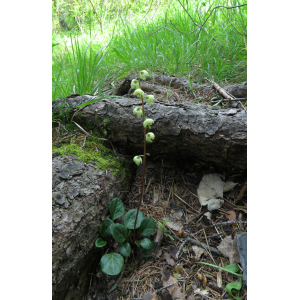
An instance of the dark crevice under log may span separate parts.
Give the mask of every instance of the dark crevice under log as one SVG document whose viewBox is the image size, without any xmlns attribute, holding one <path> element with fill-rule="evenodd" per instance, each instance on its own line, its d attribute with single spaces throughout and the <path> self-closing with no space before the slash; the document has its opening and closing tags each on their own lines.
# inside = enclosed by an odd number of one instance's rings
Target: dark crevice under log
<svg viewBox="0 0 300 300">
<path fill-rule="evenodd" d="M 168 104 L 156 101 L 152 106 L 145 105 L 145 115 L 155 121 L 150 131 L 156 135 L 153 144 L 147 143 L 147 152 L 153 157 L 188 160 L 224 168 L 230 171 L 234 169 L 246 170 L 247 164 L 247 112 L 241 109 L 225 109 L 199 104 Z M 102 100 L 87 106 L 80 112 L 82 120 L 94 123 L 98 127 L 102 126 L 105 119 L 110 119 L 110 128 L 108 132 L 108 139 L 115 145 L 125 150 L 128 155 L 138 155 L 143 153 L 143 135 L 142 118 L 137 118 L 133 113 L 133 108 L 141 106 L 141 100 L 132 98 L 117 97 Z M 86 95 L 66 100 L 71 109 L 76 105 L 92 100 L 92 96 Z M 57 114 L 58 108 L 54 102 L 52 111 Z M 59 100 L 59 107 L 63 100 Z"/>
</svg>

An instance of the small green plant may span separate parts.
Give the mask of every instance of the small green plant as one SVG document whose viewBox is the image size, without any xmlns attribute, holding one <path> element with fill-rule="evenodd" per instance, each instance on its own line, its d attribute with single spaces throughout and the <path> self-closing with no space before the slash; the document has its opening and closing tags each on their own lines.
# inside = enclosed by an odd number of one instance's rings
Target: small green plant
<svg viewBox="0 0 300 300">
<path fill-rule="evenodd" d="M 162 224 L 160 221 L 157 221 L 158 229 L 162 231 L 164 235 L 168 236 L 173 242 L 174 240 L 174 239 L 171 235 L 167 234 L 169 233 L 169 230 L 165 230 L 166 225 L 166 221 L 164 220 Z"/>
<path fill-rule="evenodd" d="M 231 291 L 232 291 L 232 289 L 240 290 L 242 286 L 243 275 L 238 274 L 239 269 L 238 265 L 234 264 L 227 265 L 226 267 L 221 267 L 211 264 L 202 262 L 198 262 L 198 263 L 210 266 L 215 267 L 232 274 L 240 278 L 240 281 L 231 283 L 228 283 L 225 288 L 226 288 L 227 293 L 231 295 L 234 299 L 238 300 L 242 300 L 238 297 L 233 295 Z"/>
<path fill-rule="evenodd" d="M 133 110 L 133 114 L 137 115 L 138 119 L 143 115 L 144 138 L 144 154 L 133 157 L 133 161 L 138 165 L 143 164 L 142 182 L 140 199 L 138 205 L 137 211 L 139 212 L 141 203 L 143 198 L 144 186 L 145 175 L 146 159 L 146 142 L 151 142 L 155 139 L 155 135 L 151 132 L 147 133 L 146 129 L 148 126 L 150 130 L 152 124 L 153 126 L 154 121 L 145 117 L 144 102 L 144 98 L 149 106 L 154 100 L 154 95 L 147 95 L 145 98 L 145 95 L 141 88 L 140 81 L 141 79 L 145 80 L 147 76 L 150 76 L 146 70 L 139 71 L 139 79 L 132 80 L 131 84 L 131 88 L 136 90 L 132 93 L 142 100 L 142 107 L 137 107 Z M 136 215 L 134 226 L 134 232 L 133 234 L 135 238 L 135 232 L 138 215 Z"/>
<path fill-rule="evenodd" d="M 114 223 L 114 221 L 122 216 L 125 212 L 125 207 L 121 199 L 115 197 L 110 204 L 110 211 L 111 219 L 107 218 L 101 223 L 100 230 L 100 237 L 95 242 L 95 246 L 99 248 L 103 247 L 115 240 L 118 244 L 119 253 L 109 253 L 102 256 L 100 263 L 102 272 L 109 275 L 116 275 L 120 273 L 124 264 L 124 257 L 129 257 L 131 253 L 131 247 L 130 243 L 132 234 L 132 230 L 135 226 L 138 230 L 138 239 L 134 240 L 135 244 L 141 249 L 143 256 L 149 257 L 151 252 L 154 250 L 154 243 L 149 238 L 155 231 L 155 223 L 153 219 L 148 217 L 145 217 L 141 211 L 137 213 L 136 209 L 129 210 L 124 217 L 124 224 Z M 136 217 L 137 215 L 137 221 L 135 225 Z"/>
</svg>

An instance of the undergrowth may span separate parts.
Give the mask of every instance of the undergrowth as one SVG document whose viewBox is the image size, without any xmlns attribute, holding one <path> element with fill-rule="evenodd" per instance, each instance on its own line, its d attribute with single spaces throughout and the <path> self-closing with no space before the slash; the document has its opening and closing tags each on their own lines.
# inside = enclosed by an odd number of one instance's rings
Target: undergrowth
<svg viewBox="0 0 300 300">
<path fill-rule="evenodd" d="M 65 97 L 73 93 L 81 94 L 85 93 L 103 95 L 113 81 L 124 76 L 129 73 L 136 72 L 143 68 L 152 71 L 177 76 L 189 76 L 193 81 L 201 82 L 204 77 L 214 78 L 216 82 L 239 82 L 247 79 L 247 6 L 242 6 L 232 9 L 214 8 L 218 5 L 237 6 L 248 3 L 247 1 L 229 0 L 216 1 L 212 0 L 203 2 L 189 1 L 188 4 L 174 0 L 159 7 L 147 2 L 147 8 L 133 0 L 129 11 L 124 3 L 120 3 L 121 7 L 115 15 L 112 10 L 107 16 L 102 15 L 102 32 L 99 28 L 100 17 L 96 20 L 87 24 L 80 24 L 82 29 L 85 25 L 85 30 L 74 29 L 68 32 L 53 33 L 53 81 L 52 100 Z"/>
</svg>

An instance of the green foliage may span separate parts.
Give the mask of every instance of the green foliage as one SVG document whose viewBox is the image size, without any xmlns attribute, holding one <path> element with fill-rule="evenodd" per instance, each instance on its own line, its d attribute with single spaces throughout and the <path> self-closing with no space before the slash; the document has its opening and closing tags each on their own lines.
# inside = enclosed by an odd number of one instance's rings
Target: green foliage
<svg viewBox="0 0 300 300">
<path fill-rule="evenodd" d="M 124 225 L 129 229 L 134 229 L 134 225 L 137 212 L 137 209 L 134 209 L 129 211 L 125 214 L 124 221 Z M 139 211 L 137 221 L 136 228 L 139 228 L 141 223 L 144 218 L 144 217 L 143 213 Z"/>
<path fill-rule="evenodd" d="M 127 228 L 124 225 L 120 224 L 116 223 L 118 224 L 113 224 L 109 227 L 111 228 L 112 235 L 117 242 L 122 243 L 124 242 L 128 234 Z"/>
<path fill-rule="evenodd" d="M 148 237 L 152 235 L 155 231 L 155 223 L 153 219 L 148 217 L 147 217 L 143 219 L 138 230 L 138 232 L 139 236 Z"/>
<path fill-rule="evenodd" d="M 129 242 L 132 235 L 132 231 L 137 213 L 136 209 L 127 212 L 124 217 L 124 225 L 117 223 L 113 223 L 112 219 L 115 220 L 121 217 L 125 212 L 125 208 L 122 200 L 118 198 L 113 198 L 110 204 L 110 209 L 111 219 L 110 219 L 105 219 L 100 226 L 100 232 L 101 238 L 98 238 L 95 242 L 95 246 L 99 248 L 104 247 L 111 238 L 113 238 L 119 243 L 118 248 L 120 254 L 114 253 L 107 254 L 102 257 L 100 262 L 102 271 L 109 275 L 116 275 L 120 273 L 124 264 L 124 260 L 122 256 L 129 257 L 131 252 L 131 247 Z M 137 228 L 143 225 L 141 233 L 148 237 L 141 240 L 142 241 L 134 240 L 135 244 L 139 247 L 142 253 L 145 257 L 149 257 L 154 249 L 154 243 L 149 239 L 150 235 L 154 233 L 155 229 L 152 228 L 152 222 L 155 224 L 151 218 L 145 218 L 143 214 L 139 211 L 138 218 Z M 147 221 L 143 223 L 144 219 Z"/>
<path fill-rule="evenodd" d="M 242 300 L 238 297 L 233 295 L 232 292 L 233 289 L 238 290 L 240 290 L 242 287 L 242 283 L 243 275 L 238 274 L 237 272 L 239 272 L 239 268 L 238 265 L 234 264 L 227 265 L 226 267 L 221 267 L 211 264 L 202 262 L 198 262 L 198 263 L 210 266 L 215 267 L 222 270 L 232 274 L 240 278 L 241 279 L 237 282 L 229 283 L 226 285 L 226 290 L 233 298 L 237 300 Z"/>
<path fill-rule="evenodd" d="M 95 242 L 95 246 L 99 248 L 103 247 L 108 243 L 101 238 L 98 238 Z"/>
<path fill-rule="evenodd" d="M 119 251 L 122 255 L 126 257 L 130 256 L 131 251 L 131 247 L 129 243 L 127 242 L 123 242 L 125 243 L 120 243 L 119 246 Z"/>
<path fill-rule="evenodd" d="M 124 264 L 124 260 L 123 256 L 117 253 L 108 253 L 110 254 L 106 254 L 101 258 L 100 263 L 102 272 L 103 272 L 108 275 L 116 275 L 120 273 L 122 269 Z"/>
<path fill-rule="evenodd" d="M 115 198 L 111 201 L 110 206 L 110 212 L 112 219 L 113 220 L 114 220 L 120 217 L 124 214 L 125 210 L 125 207 L 122 201 L 118 198 Z"/>
</svg>

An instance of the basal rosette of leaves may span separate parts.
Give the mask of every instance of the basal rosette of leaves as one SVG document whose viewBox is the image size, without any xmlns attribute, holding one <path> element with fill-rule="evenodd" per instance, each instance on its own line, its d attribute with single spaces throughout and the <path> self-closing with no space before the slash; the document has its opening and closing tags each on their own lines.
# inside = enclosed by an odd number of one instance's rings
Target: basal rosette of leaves
<svg viewBox="0 0 300 300">
<path fill-rule="evenodd" d="M 105 246 L 113 239 L 118 243 L 118 253 L 113 252 L 106 254 L 100 259 L 101 271 L 108 275 L 116 275 L 121 272 L 124 264 L 124 257 L 129 257 L 131 253 L 131 247 L 130 243 L 132 235 L 132 230 L 135 226 L 135 221 L 137 216 L 136 228 L 138 229 L 138 234 L 135 243 L 140 249 L 144 257 L 149 257 L 154 249 L 154 243 L 150 240 L 150 236 L 154 233 L 156 227 L 153 218 L 145 217 L 140 210 L 137 214 L 137 209 L 132 209 L 125 213 L 125 208 L 122 200 L 118 198 L 114 198 L 110 204 L 110 210 L 111 220 L 109 217 L 103 221 L 100 226 L 100 237 L 95 241 L 95 245 L 97 248 L 101 248 Z M 124 224 L 114 223 L 114 221 L 124 215 Z"/>
</svg>

